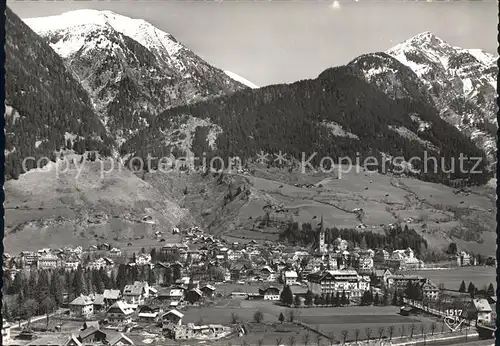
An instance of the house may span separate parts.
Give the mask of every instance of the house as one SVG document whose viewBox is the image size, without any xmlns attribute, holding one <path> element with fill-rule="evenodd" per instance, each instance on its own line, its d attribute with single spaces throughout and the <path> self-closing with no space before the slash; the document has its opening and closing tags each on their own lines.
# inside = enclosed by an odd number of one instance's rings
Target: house
<svg viewBox="0 0 500 346">
<path fill-rule="evenodd" d="M 117 346 L 134 345 L 134 343 L 132 340 L 122 333 L 106 332 L 107 337 L 106 338 L 106 344 L 110 346 Z"/>
<path fill-rule="evenodd" d="M 482 298 L 473 299 L 469 306 L 469 311 L 468 313 L 469 317 L 474 317 L 478 325 L 479 324 L 484 324 L 488 325 L 492 323 L 492 309 L 490 305 L 486 299 Z"/>
<path fill-rule="evenodd" d="M 78 337 L 77 337 L 79 341 L 83 344 L 95 344 L 103 342 L 106 340 L 106 334 L 99 329 L 94 326 L 90 326 L 79 333 Z"/>
<path fill-rule="evenodd" d="M 20 258 L 20 262 L 21 266 L 33 266 L 37 265 L 39 255 L 36 253 L 28 251 L 24 251 L 26 252 L 21 252 L 19 256 Z"/>
<path fill-rule="evenodd" d="M 129 323 L 131 322 L 131 318 L 134 311 L 133 308 L 126 303 L 122 301 L 117 301 L 117 302 L 110 306 L 107 311 L 107 317 L 110 322 L 118 322 Z"/>
<path fill-rule="evenodd" d="M 181 301 L 184 297 L 184 288 L 180 287 L 171 287 L 173 288 L 168 288 L 160 290 L 158 293 L 158 299 L 161 300 Z"/>
<path fill-rule="evenodd" d="M 117 302 L 120 298 L 121 297 L 121 293 L 120 290 L 115 290 L 105 289 L 103 293 L 103 297 L 105 305 L 106 306 L 110 306 Z"/>
<path fill-rule="evenodd" d="M 151 262 L 151 255 L 149 254 L 140 254 L 135 257 L 135 262 L 134 264 L 138 266 L 142 266 L 149 265 Z"/>
<path fill-rule="evenodd" d="M 80 260 L 75 256 L 70 256 L 63 261 L 63 265 L 66 270 L 68 271 L 77 270 L 79 265 L 80 265 Z"/>
<path fill-rule="evenodd" d="M 97 246 L 98 250 L 104 251 L 108 251 L 111 250 L 111 245 L 107 243 L 102 243 Z"/>
<path fill-rule="evenodd" d="M 88 329 L 88 328 L 93 327 L 96 329 L 100 329 L 100 326 L 99 321 L 85 321 L 83 325 L 82 331 L 83 330 Z"/>
<path fill-rule="evenodd" d="M 106 306 L 104 299 L 104 295 L 102 294 L 98 294 L 94 296 L 93 303 L 93 308 L 94 312 L 99 312 L 104 310 Z"/>
<path fill-rule="evenodd" d="M 172 254 L 179 254 L 180 250 L 188 251 L 189 250 L 187 245 L 183 243 L 167 243 L 162 247 L 161 252 L 167 255 Z"/>
<path fill-rule="evenodd" d="M 189 290 L 185 293 L 185 299 L 192 304 L 196 302 L 200 301 L 203 296 L 203 292 L 199 289 L 198 288 L 194 288 Z"/>
<path fill-rule="evenodd" d="M 140 282 L 136 281 L 133 285 L 125 285 L 122 296 L 124 301 L 130 304 L 136 304 L 140 305 L 144 304 L 144 300 L 149 297 L 149 286 L 147 282 Z"/>
<path fill-rule="evenodd" d="M 206 298 L 207 297 L 211 297 L 213 296 L 216 289 L 214 286 L 208 284 L 201 287 L 200 290 Z"/>
<path fill-rule="evenodd" d="M 139 317 L 139 321 L 146 322 L 155 322 L 158 318 L 161 311 L 162 310 L 158 307 L 152 307 L 147 305 L 140 308 L 138 316 Z"/>
<path fill-rule="evenodd" d="M 93 306 L 93 302 L 91 298 L 87 296 L 81 295 L 80 296 L 74 299 L 69 305 L 70 311 L 70 315 L 73 316 L 77 316 L 79 317 L 84 316 L 88 316 L 94 313 Z"/>
<path fill-rule="evenodd" d="M 292 270 L 293 271 L 285 271 L 283 275 L 283 281 L 285 285 L 293 285 L 297 283 L 298 277 L 297 272 Z"/>
<path fill-rule="evenodd" d="M 82 346 L 83 344 L 79 341 L 75 335 L 68 336 L 60 335 L 51 335 L 47 336 L 42 336 L 32 341 L 27 344 L 23 344 L 26 346 Z"/>
<path fill-rule="evenodd" d="M 389 259 L 390 255 L 388 251 L 382 249 L 375 252 L 373 259 L 374 261 L 374 263 L 385 264 L 385 262 Z"/>
<path fill-rule="evenodd" d="M 440 292 L 440 290 L 437 285 L 429 281 L 428 281 L 423 284 L 421 289 L 423 298 L 430 301 L 435 301 L 439 298 Z"/>
<path fill-rule="evenodd" d="M 264 298 L 264 300 L 279 300 L 280 298 L 280 289 L 276 287 L 272 286 L 270 286 L 263 288 L 259 288 L 259 294 L 263 296 Z"/>
<path fill-rule="evenodd" d="M 2 340 L 5 341 L 9 341 L 10 339 L 10 334 L 11 324 L 4 319 L 3 318 L 2 331 Z"/>
<path fill-rule="evenodd" d="M 109 250 L 109 256 L 114 259 L 116 259 L 122 256 L 122 251 L 118 248 L 111 248 L 113 249 Z"/>
<path fill-rule="evenodd" d="M 154 265 L 153 269 L 155 280 L 155 284 L 158 285 L 162 285 L 167 284 L 165 281 L 165 276 L 168 270 L 170 270 L 170 264 L 166 263 L 159 262 Z"/>
<path fill-rule="evenodd" d="M 409 283 L 423 285 L 426 281 L 427 283 L 427 278 L 417 275 L 392 275 L 387 278 L 387 283 L 388 287 L 393 288 L 398 292 L 404 292 L 407 288 Z"/>
<path fill-rule="evenodd" d="M 467 252 L 463 251 L 462 251 L 458 253 L 456 258 L 457 260 L 457 265 L 461 267 L 462 266 L 467 266 L 471 265 L 471 257 Z"/>
<path fill-rule="evenodd" d="M 392 274 L 390 270 L 388 269 L 383 270 L 381 269 L 377 269 L 372 272 L 377 284 L 386 285 L 388 284 L 388 278 L 393 275 Z"/>
<path fill-rule="evenodd" d="M 174 309 L 175 310 L 171 310 L 162 315 L 162 321 L 164 324 L 167 323 L 171 323 L 175 325 L 181 325 L 182 323 L 182 319 L 184 316 L 184 314 Z"/>
</svg>

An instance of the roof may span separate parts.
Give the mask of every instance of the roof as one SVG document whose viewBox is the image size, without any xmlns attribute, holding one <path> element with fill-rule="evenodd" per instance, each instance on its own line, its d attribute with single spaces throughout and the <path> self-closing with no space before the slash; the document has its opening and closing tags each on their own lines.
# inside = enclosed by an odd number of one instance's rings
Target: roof
<svg viewBox="0 0 500 346">
<path fill-rule="evenodd" d="M 104 334 L 103 332 L 98 329 L 100 328 L 94 328 L 96 327 L 92 326 L 84 330 L 79 333 L 79 339 L 82 340 L 91 335 L 97 332 Z"/>
<path fill-rule="evenodd" d="M 111 290 L 106 289 L 103 293 L 104 299 L 118 299 L 120 295 L 120 290 Z"/>
<path fill-rule="evenodd" d="M 172 314 L 180 318 L 181 318 L 185 315 L 184 314 L 175 309 L 171 310 L 165 313 L 162 317 L 166 316 L 167 315 Z"/>
<path fill-rule="evenodd" d="M 125 344 L 134 345 L 133 341 L 127 337 L 127 336 L 122 333 L 119 333 L 107 332 L 107 343 L 112 346 L 117 344 L 120 341 Z"/>
<path fill-rule="evenodd" d="M 82 306 L 84 306 L 92 304 L 92 300 L 90 297 L 82 295 L 80 295 L 80 296 L 74 299 L 69 305 Z"/>
<path fill-rule="evenodd" d="M 474 299 L 473 302 L 474 306 L 478 312 L 491 312 L 492 310 L 490 305 L 486 299 L 482 298 L 478 299 Z"/>
<path fill-rule="evenodd" d="M 133 312 L 129 305 L 125 303 L 122 301 L 118 301 L 108 308 L 108 310 L 118 308 L 122 313 L 127 315 L 132 313 Z"/>
<path fill-rule="evenodd" d="M 84 324 L 85 327 L 86 325 L 86 328 L 95 327 L 93 328 L 98 329 L 100 328 L 99 321 L 85 321 Z"/>
<path fill-rule="evenodd" d="M 64 335 L 52 335 L 48 336 L 43 336 L 26 344 L 26 346 L 45 346 L 49 345 L 60 346 L 67 344 L 69 337 Z"/>
<path fill-rule="evenodd" d="M 102 294 L 97 294 L 94 299 L 93 304 L 96 305 L 104 305 L 104 295 Z"/>
<path fill-rule="evenodd" d="M 294 271 L 287 271 L 284 273 L 285 277 L 293 278 L 297 278 L 298 276 L 296 272 Z"/>
<path fill-rule="evenodd" d="M 143 287 L 134 285 L 127 285 L 124 287 L 123 294 L 126 295 L 132 295 L 137 296 L 141 295 L 143 291 Z"/>
<path fill-rule="evenodd" d="M 188 291 L 190 292 L 194 292 L 200 296 L 204 295 L 203 294 L 202 291 L 199 290 L 201 289 L 195 288 L 192 289 Z"/>
<path fill-rule="evenodd" d="M 204 285 L 201 289 L 202 290 L 207 289 L 213 291 L 217 290 L 216 289 L 214 286 L 207 284 L 208 285 Z"/>
</svg>

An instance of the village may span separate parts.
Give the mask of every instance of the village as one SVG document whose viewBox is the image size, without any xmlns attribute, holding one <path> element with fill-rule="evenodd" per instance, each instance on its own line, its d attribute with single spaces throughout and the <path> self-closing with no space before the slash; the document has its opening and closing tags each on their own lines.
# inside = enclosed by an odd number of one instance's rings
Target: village
<svg viewBox="0 0 500 346">
<path fill-rule="evenodd" d="M 267 323 L 265 331 L 282 329 L 283 334 L 297 333 L 303 337 L 302 343 L 309 344 L 307 330 L 332 344 L 361 339 L 359 329 L 337 331 L 336 335 L 319 319 L 327 311 L 347 311 L 366 311 L 393 307 L 385 317 L 398 314 L 403 324 L 417 305 L 408 304 L 409 299 L 443 312 L 463 305 L 468 327 L 479 324 L 490 325 L 495 321 L 495 293 L 492 287 L 480 290 L 471 283 L 466 291 L 464 287 L 448 290 L 424 276 L 411 273 L 425 268 L 426 264 L 415 256 L 411 248 L 388 251 L 384 249 L 368 249 L 338 238 L 331 244 L 326 244 L 324 230 L 318 232 L 318 247 L 313 250 L 269 242 L 228 243 L 222 239 L 205 234 L 198 226 L 184 230 L 173 228 L 172 233 L 181 235 L 182 242 L 172 243 L 160 242 L 161 247 L 131 253 L 104 243 L 86 248 L 42 249 L 37 252 L 23 252 L 16 256 L 4 253 L 3 345 L 163 345 L 194 341 L 242 344 L 251 344 L 244 338 L 263 331 L 255 326 Z M 461 267 L 476 265 L 477 259 L 462 251 L 454 256 L 454 266 Z M 440 320 L 426 319 L 421 325 L 434 335 Z M 273 341 L 257 338 L 254 344 L 289 344 L 280 337 Z M 394 325 L 389 325 L 380 333 L 380 338 L 394 338 Z M 307 307 L 323 311 L 316 317 L 300 312 Z M 366 337 L 370 340 L 371 327 L 366 327 Z M 400 338 L 406 337 L 402 324 Z"/>
</svg>

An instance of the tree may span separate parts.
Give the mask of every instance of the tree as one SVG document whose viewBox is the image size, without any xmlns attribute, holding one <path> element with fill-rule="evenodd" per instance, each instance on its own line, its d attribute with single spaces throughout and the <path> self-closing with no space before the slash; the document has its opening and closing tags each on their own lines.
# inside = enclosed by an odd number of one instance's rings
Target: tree
<svg viewBox="0 0 500 346">
<path fill-rule="evenodd" d="M 334 332 L 333 334 L 333 332 L 329 332 L 329 334 L 327 335 L 329 335 L 328 339 L 330 344 L 330 346 L 333 346 L 335 342 Z"/>
<path fill-rule="evenodd" d="M 254 322 L 259 323 L 261 323 L 262 322 L 264 317 L 263 313 L 259 310 L 255 312 L 253 316 Z"/>
<path fill-rule="evenodd" d="M 284 313 L 280 313 L 279 318 L 280 323 L 284 323 L 283 322 L 285 319 L 284 315 L 282 314 Z"/>
<path fill-rule="evenodd" d="M 281 294 L 281 302 L 287 305 L 292 305 L 294 297 L 290 287 L 289 285 L 286 285 L 283 290 Z"/>
<path fill-rule="evenodd" d="M 282 344 L 282 338 L 277 338 L 276 341 L 276 346 L 281 346 Z"/>
<path fill-rule="evenodd" d="M 382 304 L 383 306 L 387 306 L 389 303 L 388 292 L 386 291 L 385 290 L 382 298 Z"/>
<path fill-rule="evenodd" d="M 376 293 L 374 299 L 374 305 L 376 306 L 380 304 L 380 300 L 379 295 L 380 294 Z"/>
<path fill-rule="evenodd" d="M 495 291 L 494 287 L 492 283 L 490 283 L 486 291 L 486 294 L 491 297 L 495 296 Z"/>
<path fill-rule="evenodd" d="M 471 281 L 468 287 L 467 292 L 467 293 L 472 294 L 470 295 L 474 294 L 475 290 L 475 286 Z"/>
<path fill-rule="evenodd" d="M 431 335 L 434 335 L 435 329 L 436 331 L 437 326 L 435 322 L 432 322 L 430 325 Z"/>
<path fill-rule="evenodd" d="M 396 291 L 393 296 L 391 304 L 394 306 L 398 306 L 399 305 L 398 302 L 398 297 Z"/>
<path fill-rule="evenodd" d="M 406 334 L 405 326 L 403 324 L 400 329 L 401 333 L 401 337 L 404 337 Z"/>
<path fill-rule="evenodd" d="M 420 327 L 421 334 L 423 337 L 425 330 L 425 324 L 421 324 Z"/>
<path fill-rule="evenodd" d="M 235 313 L 234 312 L 231 314 L 231 318 L 232 324 L 237 324 L 239 319 L 239 316 Z"/>
<path fill-rule="evenodd" d="M 309 306 L 313 304 L 314 295 L 311 290 L 308 290 L 305 297 L 305 303 L 308 307 Z"/>
<path fill-rule="evenodd" d="M 385 328 L 384 327 L 380 327 L 378 330 L 379 338 L 379 340 L 381 340 L 384 334 L 385 330 Z"/>
<path fill-rule="evenodd" d="M 321 334 L 317 334 L 316 337 L 316 342 L 317 346 L 321 346 L 321 342 L 322 338 Z"/>
<path fill-rule="evenodd" d="M 345 344 L 348 336 L 348 330 L 343 330 L 342 329 L 341 334 L 343 340 L 343 344 Z"/>
<path fill-rule="evenodd" d="M 28 326 L 30 326 L 31 322 L 31 318 L 33 317 L 35 312 L 37 309 L 37 303 L 35 299 L 31 298 L 29 298 L 23 302 L 23 307 L 24 317 L 28 322 Z"/>
<path fill-rule="evenodd" d="M 296 342 L 295 338 L 293 335 L 289 337 L 288 341 L 288 345 L 291 346 L 295 346 L 295 342 Z"/>
<path fill-rule="evenodd" d="M 410 337 L 413 338 L 415 328 L 416 328 L 415 324 L 412 323 L 409 328 L 410 328 Z"/>
<path fill-rule="evenodd" d="M 464 293 L 466 292 L 466 285 L 464 281 L 462 280 L 461 284 L 460 285 L 459 292 Z"/>
<path fill-rule="evenodd" d="M 368 341 L 370 341 L 372 333 L 372 332 L 371 328 L 366 328 L 365 331 L 365 333 L 367 337 Z"/>
<path fill-rule="evenodd" d="M 308 346 L 310 340 L 310 336 L 309 333 L 305 333 L 302 338 L 303 346 Z"/>
<path fill-rule="evenodd" d="M 348 305 L 349 302 L 345 292 L 345 290 L 342 291 L 341 301 L 341 305 Z"/>
<path fill-rule="evenodd" d="M 394 325 L 390 325 L 387 329 L 389 336 L 389 340 L 392 340 L 393 334 L 394 336 L 395 327 Z"/>
<path fill-rule="evenodd" d="M 264 339 L 259 339 L 257 342 L 258 346 L 262 346 L 264 341 L 262 340 Z"/>
<path fill-rule="evenodd" d="M 355 342 L 357 343 L 359 339 L 360 333 L 361 332 L 360 329 L 355 329 Z"/>
<path fill-rule="evenodd" d="M 300 306 L 301 304 L 301 300 L 299 296 L 297 294 L 294 298 L 294 305 L 296 306 Z"/>
</svg>

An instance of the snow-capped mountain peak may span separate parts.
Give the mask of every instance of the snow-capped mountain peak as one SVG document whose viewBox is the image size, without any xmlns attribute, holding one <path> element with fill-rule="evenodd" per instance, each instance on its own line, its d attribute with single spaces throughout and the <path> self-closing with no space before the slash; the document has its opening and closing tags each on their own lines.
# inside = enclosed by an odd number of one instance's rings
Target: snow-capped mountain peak
<svg viewBox="0 0 500 346">
<path fill-rule="evenodd" d="M 114 134 L 119 143 L 149 124 L 158 113 L 168 108 L 178 106 L 246 88 L 243 84 L 231 78 L 221 70 L 209 64 L 170 35 L 142 19 L 134 19 L 109 11 L 102 11 L 85 9 L 67 12 L 60 15 L 40 18 L 24 19 L 25 23 L 46 40 L 63 59 L 68 68 L 77 78 L 90 96 L 94 106 L 109 131 Z"/>
<path fill-rule="evenodd" d="M 408 67 L 416 74 L 426 87 L 428 92 L 441 112 L 442 118 L 453 124 L 467 135 L 494 160 L 496 147 L 496 130 L 498 126 L 496 116 L 496 101 L 497 57 L 480 49 L 466 49 L 450 45 L 427 30 L 385 51 Z"/>
</svg>

